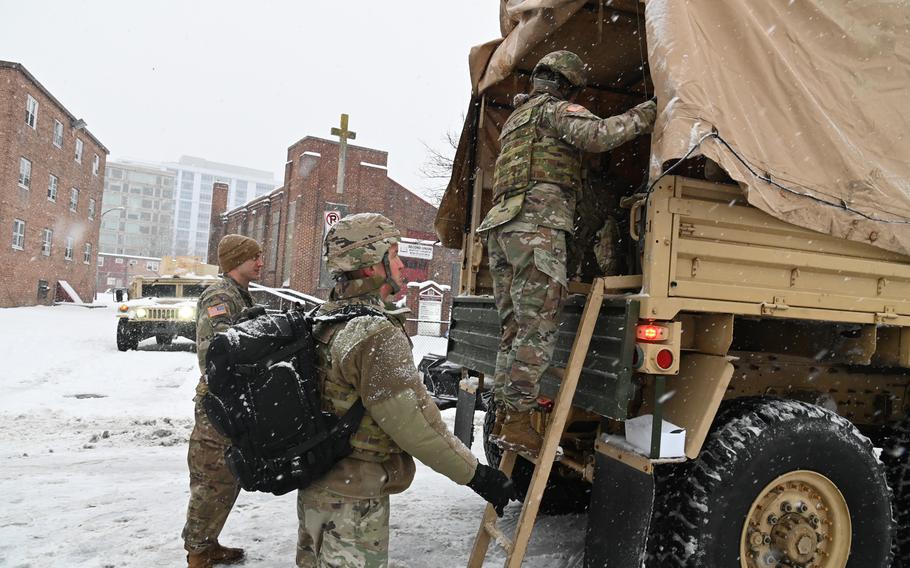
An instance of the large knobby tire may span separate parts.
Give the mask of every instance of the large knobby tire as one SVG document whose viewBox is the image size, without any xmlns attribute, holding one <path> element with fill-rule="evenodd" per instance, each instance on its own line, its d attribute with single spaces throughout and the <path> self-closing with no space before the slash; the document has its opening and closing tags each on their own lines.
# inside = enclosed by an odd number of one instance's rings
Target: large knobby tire
<svg viewBox="0 0 910 568">
<path fill-rule="evenodd" d="M 578 478 L 563 477 L 560 473 L 560 469 L 554 464 L 542 498 L 539 510 L 540 514 L 557 515 L 584 512 L 588 507 L 590 500 L 591 485 Z M 488 464 L 493 467 L 498 467 L 502 456 L 502 449 L 489 440 L 495 419 L 495 409 L 494 404 L 488 404 L 483 427 L 484 451 Z M 534 464 L 518 456 L 512 473 L 511 478 L 521 498 L 523 500 L 529 487 L 534 468 Z"/>
<path fill-rule="evenodd" d="M 127 319 L 121 318 L 118 322 L 116 337 L 117 345 L 118 350 L 122 351 L 133 350 L 137 349 L 139 341 L 138 341 L 136 332 L 132 327 Z"/>
<path fill-rule="evenodd" d="M 900 425 L 892 430 L 883 445 L 881 460 L 885 466 L 888 481 L 893 493 L 894 512 L 896 521 L 894 541 L 894 560 L 891 568 L 910 568 L 910 420 L 906 420 Z"/>
<path fill-rule="evenodd" d="M 649 567 L 718 568 L 786 566 L 784 558 L 796 566 L 807 566 L 804 555 L 816 555 L 812 568 L 868 568 L 889 568 L 892 559 L 891 546 L 893 527 L 890 493 L 882 464 L 876 458 L 872 445 L 848 420 L 828 410 L 803 402 L 766 398 L 751 398 L 729 402 L 720 412 L 698 458 L 680 466 L 658 466 L 658 492 L 649 546 Z M 777 557 L 779 563 L 767 562 L 769 554 Z"/>
<path fill-rule="evenodd" d="M 174 335 L 164 334 L 160 334 L 155 336 L 157 345 L 170 345 L 175 337 Z"/>
</svg>

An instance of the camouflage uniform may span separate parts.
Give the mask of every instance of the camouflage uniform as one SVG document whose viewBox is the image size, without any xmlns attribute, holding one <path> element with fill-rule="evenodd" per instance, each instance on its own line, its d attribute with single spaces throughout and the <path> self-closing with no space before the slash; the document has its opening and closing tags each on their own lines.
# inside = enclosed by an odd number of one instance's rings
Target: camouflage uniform
<svg viewBox="0 0 910 568">
<path fill-rule="evenodd" d="M 475 472 L 477 460 L 463 444 L 449 432 L 435 404 L 429 396 L 414 366 L 410 340 L 404 330 L 403 312 L 387 311 L 379 292 L 387 277 L 376 276 L 339 282 L 317 314 L 325 314 L 353 304 L 371 307 L 378 314 L 357 317 L 344 323 L 315 325 L 317 368 L 324 409 L 342 416 L 360 397 L 367 411 L 351 441 L 354 453 L 338 462 L 328 474 L 298 493 L 299 528 L 296 563 L 298 567 L 376 568 L 388 565 L 389 495 L 402 492 L 411 484 L 415 471 L 413 456 L 459 484 L 468 484 Z M 380 226 L 364 229 L 370 234 L 361 240 L 349 228 L 331 244 L 343 257 L 328 255 L 327 265 L 336 275 L 379 263 L 389 264 L 385 252 L 398 238 L 399 232 L 383 217 Z M 339 225 L 352 218 L 364 218 L 359 215 L 344 218 Z M 330 231 L 326 240 L 332 240 L 336 234 Z"/>
<path fill-rule="evenodd" d="M 501 324 L 501 338 L 494 377 L 495 398 L 512 410 L 525 411 L 535 408 L 540 378 L 550 363 L 556 340 L 556 319 L 566 292 L 566 238 L 572 234 L 577 195 L 581 188 L 582 167 L 581 152 L 605 152 L 650 131 L 655 115 L 654 102 L 644 103 L 621 115 L 600 119 L 583 107 L 547 93 L 532 93 L 531 97 L 514 111 L 504 125 L 500 136 L 501 151 L 496 163 L 494 178 L 494 205 L 477 231 L 488 231 L 487 244 L 495 298 Z"/>
<path fill-rule="evenodd" d="M 196 390 L 195 403 L 195 425 L 190 437 L 188 455 L 188 463 L 190 474 L 190 499 L 185 526 L 182 533 L 186 550 L 193 553 L 202 552 L 216 542 L 240 490 L 239 485 L 225 464 L 224 453 L 229 445 L 229 440 L 218 433 L 210 423 L 201 405 L 201 399 L 208 389 L 205 377 L 205 358 L 208 347 L 215 333 L 226 330 L 236 322 L 243 309 L 254 306 L 250 294 L 226 274 L 217 282 L 205 289 L 197 304 L 197 355 L 202 376 Z"/>
</svg>

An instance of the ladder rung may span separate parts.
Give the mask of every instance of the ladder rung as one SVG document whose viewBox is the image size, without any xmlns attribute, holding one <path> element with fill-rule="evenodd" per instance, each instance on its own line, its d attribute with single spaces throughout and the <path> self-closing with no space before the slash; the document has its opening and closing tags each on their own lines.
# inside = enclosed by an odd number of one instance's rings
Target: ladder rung
<svg viewBox="0 0 910 568">
<path fill-rule="evenodd" d="M 485 521 L 483 525 L 485 530 L 496 542 L 499 546 L 505 550 L 507 554 L 512 554 L 513 546 L 512 540 L 503 533 L 496 525 L 495 520 Z"/>
</svg>

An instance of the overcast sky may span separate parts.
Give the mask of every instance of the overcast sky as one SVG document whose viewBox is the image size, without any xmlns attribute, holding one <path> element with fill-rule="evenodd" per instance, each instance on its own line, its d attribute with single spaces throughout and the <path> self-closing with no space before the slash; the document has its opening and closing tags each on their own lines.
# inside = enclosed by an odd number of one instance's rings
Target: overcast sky
<svg viewBox="0 0 910 568">
<path fill-rule="evenodd" d="M 282 183 L 287 146 L 307 135 L 331 138 L 330 129 L 338 124 L 340 113 L 348 113 L 357 144 L 389 151 L 389 176 L 417 192 L 428 185 L 418 170 L 427 157 L 422 141 L 443 150 L 446 130 L 458 131 L 470 97 L 467 57 L 470 47 L 498 37 L 498 0 L 376 1 L 126 0 L 0 0 L 0 59 L 21 63 L 75 115 L 86 120 L 90 131 L 111 151 L 110 157 L 174 162 L 183 154 L 274 172 L 277 185 Z"/>
</svg>

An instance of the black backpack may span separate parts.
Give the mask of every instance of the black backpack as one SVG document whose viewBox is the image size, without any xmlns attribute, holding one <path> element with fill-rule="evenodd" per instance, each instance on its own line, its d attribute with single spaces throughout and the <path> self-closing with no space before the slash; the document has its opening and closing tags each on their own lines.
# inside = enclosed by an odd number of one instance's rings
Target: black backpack
<svg viewBox="0 0 910 568">
<path fill-rule="evenodd" d="M 268 492 L 279 495 L 305 487 L 328 472 L 337 461 L 351 453 L 350 437 L 357 429 L 365 411 L 360 398 L 341 418 L 322 410 L 315 369 L 313 325 L 318 322 L 340 322 L 364 315 L 383 315 L 379 311 L 365 306 L 353 305 L 338 311 L 315 317 L 300 311 L 261 315 L 235 325 L 230 329 L 215 335 L 208 349 L 206 371 L 209 391 L 202 399 L 203 408 L 214 427 L 232 442 L 224 455 L 229 468 L 244 490 Z"/>
</svg>

